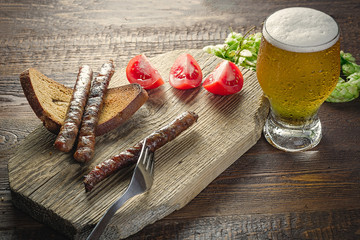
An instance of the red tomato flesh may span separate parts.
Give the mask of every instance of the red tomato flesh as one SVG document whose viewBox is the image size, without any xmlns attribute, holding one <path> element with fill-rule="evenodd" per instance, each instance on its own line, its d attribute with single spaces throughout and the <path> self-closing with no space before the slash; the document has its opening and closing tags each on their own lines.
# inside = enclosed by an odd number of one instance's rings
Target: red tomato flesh
<svg viewBox="0 0 360 240">
<path fill-rule="evenodd" d="M 201 69 L 199 65 L 193 57 L 189 54 L 181 54 L 175 61 L 170 71 L 169 82 L 172 87 L 179 89 L 189 89 L 199 87 L 202 81 L 202 73 Z"/>
<path fill-rule="evenodd" d="M 216 67 L 205 79 L 203 85 L 206 90 L 214 94 L 221 95 L 228 95 L 233 94 L 238 92 L 242 89 L 243 85 L 243 77 L 241 72 L 237 66 L 232 62 L 228 61 L 224 61 L 219 64 Z"/>
<path fill-rule="evenodd" d="M 154 68 L 146 56 L 142 54 L 143 55 L 138 55 L 131 59 L 128 64 L 126 70 L 126 74 L 127 78 L 130 83 L 136 83 L 140 84 L 143 88 L 148 90 L 156 88 L 164 84 L 164 82 L 161 76 L 158 71 Z"/>
</svg>

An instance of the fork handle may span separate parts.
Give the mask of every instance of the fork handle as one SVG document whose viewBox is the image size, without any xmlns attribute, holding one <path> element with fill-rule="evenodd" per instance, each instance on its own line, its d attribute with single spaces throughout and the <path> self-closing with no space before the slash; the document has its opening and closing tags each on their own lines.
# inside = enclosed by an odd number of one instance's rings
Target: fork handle
<svg viewBox="0 0 360 240">
<path fill-rule="evenodd" d="M 118 209 L 128 200 L 138 194 L 130 191 L 126 191 L 123 195 L 123 196 L 119 198 L 116 202 L 115 201 L 100 220 L 87 238 L 87 240 L 95 240 L 99 239 L 104 230 Z"/>
</svg>

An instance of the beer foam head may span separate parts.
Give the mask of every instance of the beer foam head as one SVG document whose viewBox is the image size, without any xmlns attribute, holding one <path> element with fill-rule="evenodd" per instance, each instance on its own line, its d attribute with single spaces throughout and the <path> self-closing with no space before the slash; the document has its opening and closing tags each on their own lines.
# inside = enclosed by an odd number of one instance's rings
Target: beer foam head
<svg viewBox="0 0 360 240">
<path fill-rule="evenodd" d="M 335 44 L 339 38 L 339 29 L 337 24 L 333 18 L 322 12 L 310 8 L 296 7 L 279 10 L 267 18 L 264 24 L 263 31 L 263 35 L 268 42 L 275 46 L 288 51 L 299 52 L 313 52 L 325 50 Z"/>
</svg>

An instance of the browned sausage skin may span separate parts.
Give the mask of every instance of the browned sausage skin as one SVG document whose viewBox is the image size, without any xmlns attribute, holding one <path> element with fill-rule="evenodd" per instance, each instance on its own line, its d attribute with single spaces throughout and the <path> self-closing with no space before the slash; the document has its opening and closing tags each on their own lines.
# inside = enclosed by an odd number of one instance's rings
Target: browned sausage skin
<svg viewBox="0 0 360 240">
<path fill-rule="evenodd" d="M 78 139 L 78 143 L 76 152 L 74 153 L 74 157 L 77 161 L 82 162 L 87 162 L 93 157 L 95 148 L 95 134 L 96 128 L 102 108 L 104 96 L 106 95 L 107 89 L 111 78 L 114 73 L 114 65 L 112 60 L 107 63 L 103 64 L 99 73 L 97 77 L 92 81 L 89 97 L 86 105 L 84 114 L 82 119 L 82 123 Z"/>
<path fill-rule="evenodd" d="M 91 83 L 93 73 L 91 69 L 88 65 L 84 65 L 79 68 L 79 72 L 77 78 L 74 88 L 73 94 L 68 108 L 64 123 L 61 128 L 59 133 L 55 141 L 54 146 L 59 150 L 65 152 L 69 152 L 73 147 L 75 141 L 78 134 L 80 125 L 84 110 L 89 94 Z"/>
<path fill-rule="evenodd" d="M 92 190 L 95 185 L 110 175 L 114 173 L 120 169 L 128 166 L 137 162 L 143 144 L 143 140 L 137 143 L 137 144 L 121 153 L 110 158 L 99 164 L 87 175 L 85 177 L 84 181 L 85 189 L 87 192 Z M 150 151 L 154 151 L 172 140 L 184 131 L 189 128 L 192 124 L 196 122 L 198 118 L 197 114 L 193 112 L 187 111 L 182 114 L 169 124 L 162 128 L 154 132 L 147 137 L 146 146 L 150 147 Z"/>
</svg>

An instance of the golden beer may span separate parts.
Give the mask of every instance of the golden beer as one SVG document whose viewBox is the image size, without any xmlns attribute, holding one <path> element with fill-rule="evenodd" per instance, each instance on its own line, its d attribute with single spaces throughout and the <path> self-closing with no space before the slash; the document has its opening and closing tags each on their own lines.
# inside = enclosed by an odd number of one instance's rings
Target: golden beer
<svg viewBox="0 0 360 240">
<path fill-rule="evenodd" d="M 281 120 L 291 124 L 300 125 L 312 118 L 316 113 L 321 105 L 335 88 L 340 74 L 340 59 L 339 55 L 340 49 L 340 42 L 338 41 L 332 46 L 325 50 L 317 52 L 300 53 L 287 51 L 274 46 L 264 39 L 262 40 L 257 66 L 257 74 L 258 80 L 265 94 L 271 103 L 274 114 L 281 118 Z"/>
<path fill-rule="evenodd" d="M 286 8 L 276 12 L 267 18 L 263 27 L 263 36 L 257 61 L 257 76 L 259 83 L 270 103 L 271 109 L 264 128 L 264 133 L 267 140 L 276 147 L 286 151 L 296 151 L 308 149 L 317 145 L 321 138 L 321 125 L 317 115 L 318 109 L 334 89 L 337 83 L 340 72 L 340 55 L 339 29 L 336 21 L 326 14 L 312 8 Z"/>
</svg>

